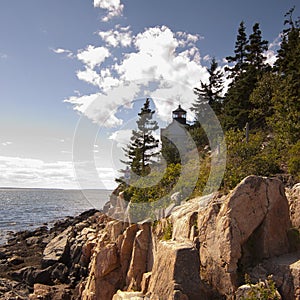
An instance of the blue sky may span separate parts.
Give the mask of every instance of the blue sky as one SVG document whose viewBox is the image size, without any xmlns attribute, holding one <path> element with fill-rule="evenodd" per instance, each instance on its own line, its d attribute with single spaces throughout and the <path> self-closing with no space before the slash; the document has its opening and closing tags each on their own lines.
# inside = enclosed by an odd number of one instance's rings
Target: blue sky
<svg viewBox="0 0 300 300">
<path fill-rule="evenodd" d="M 124 143 L 133 124 L 132 117 L 137 110 L 123 110 L 123 116 L 113 112 L 130 100 L 150 96 L 154 98 L 158 116 L 162 122 L 168 122 L 171 110 L 180 102 L 189 109 L 192 96 L 191 89 L 198 81 L 207 79 L 206 67 L 212 55 L 216 57 L 221 67 L 227 65 L 223 58 L 232 54 L 239 24 L 244 19 L 248 34 L 255 22 L 259 22 L 264 37 L 272 44 L 268 52 L 270 64 L 274 59 L 278 43 L 278 36 L 283 27 L 284 13 L 300 2 L 295 0 L 275 1 L 197 1 L 93 0 L 37 0 L 21 1 L 1 0 L 0 9 L 0 186 L 77 188 L 81 185 L 74 172 L 72 143 L 80 137 L 80 147 L 91 147 L 100 179 L 89 183 L 85 187 L 113 187 L 115 172 L 120 166 L 118 159 L 121 154 L 120 146 Z M 170 89 L 147 86 L 159 78 L 169 85 Z M 147 87 L 142 90 L 137 83 L 141 82 Z M 76 127 L 79 121 L 79 129 L 76 136 Z M 129 87 L 124 87 L 127 81 L 131 83 Z M 300 14 L 297 6 L 295 16 Z M 177 86 L 183 84 L 182 90 Z M 120 93 L 125 99 L 119 98 Z M 91 103 L 87 110 L 87 103 Z"/>
</svg>

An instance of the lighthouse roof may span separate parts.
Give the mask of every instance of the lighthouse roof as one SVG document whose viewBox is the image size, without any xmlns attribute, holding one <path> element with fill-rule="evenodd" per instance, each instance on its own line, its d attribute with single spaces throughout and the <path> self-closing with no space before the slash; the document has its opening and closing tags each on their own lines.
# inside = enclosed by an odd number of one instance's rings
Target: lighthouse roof
<svg viewBox="0 0 300 300">
<path fill-rule="evenodd" d="M 182 106 L 180 104 L 177 109 L 172 112 L 175 113 L 186 113 L 186 111 L 180 107 Z"/>
</svg>

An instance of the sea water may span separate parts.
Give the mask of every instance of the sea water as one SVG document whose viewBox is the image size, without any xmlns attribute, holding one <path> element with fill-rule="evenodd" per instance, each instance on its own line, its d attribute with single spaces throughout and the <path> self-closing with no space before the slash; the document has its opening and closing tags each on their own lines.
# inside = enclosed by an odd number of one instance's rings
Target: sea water
<svg viewBox="0 0 300 300">
<path fill-rule="evenodd" d="M 91 208 L 101 209 L 105 203 L 109 200 L 109 196 L 112 191 L 106 190 L 71 190 L 49 189 L 0 189 L 0 244 L 6 243 L 5 242 L 9 232 L 14 232 L 24 230 L 33 230 L 33 229 L 46 224 L 50 226 L 57 220 L 69 216 L 75 216 Z"/>
</svg>

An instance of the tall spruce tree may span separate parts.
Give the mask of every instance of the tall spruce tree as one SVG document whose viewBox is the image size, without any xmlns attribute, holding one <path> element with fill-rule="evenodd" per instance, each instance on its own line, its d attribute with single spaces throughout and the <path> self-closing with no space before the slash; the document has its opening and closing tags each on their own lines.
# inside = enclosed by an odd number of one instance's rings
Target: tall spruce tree
<svg viewBox="0 0 300 300">
<path fill-rule="evenodd" d="M 285 15 L 286 19 L 285 20 L 284 25 L 288 25 L 288 28 L 284 29 L 282 33 L 282 41 L 280 49 L 278 51 L 277 59 L 275 63 L 275 70 L 279 72 L 279 74 L 283 76 L 292 75 L 299 78 L 300 71 L 299 56 L 300 49 L 299 48 L 299 41 L 300 37 L 299 34 L 300 24 L 300 20 L 294 21 L 293 18 L 293 14 L 295 7 L 291 8 Z"/>
<path fill-rule="evenodd" d="M 153 114 L 156 112 L 150 109 L 150 102 L 149 98 L 147 98 L 141 110 L 138 114 L 139 118 L 136 122 L 137 124 L 137 130 L 132 130 L 132 135 L 130 139 L 130 144 L 125 148 L 123 148 L 125 155 L 128 159 L 127 161 L 121 161 L 125 164 L 128 165 L 133 173 L 140 176 L 146 176 L 150 171 L 150 166 L 153 161 L 153 158 L 159 155 L 158 147 L 159 141 L 153 136 L 153 132 L 159 128 L 157 121 L 153 120 Z"/>
<path fill-rule="evenodd" d="M 264 62 L 265 62 L 264 50 L 265 52 L 268 48 L 268 41 L 262 39 L 261 31 L 259 27 L 259 23 L 255 23 L 253 27 L 253 31 L 252 33 L 249 37 L 249 44 L 245 46 L 247 51 L 246 57 L 247 69 L 252 68 L 258 73 L 254 75 L 258 75 L 264 68 L 265 66 Z"/>
<path fill-rule="evenodd" d="M 207 84 L 200 81 L 200 87 L 194 88 L 194 92 L 198 97 L 192 105 L 191 110 L 195 112 L 196 118 L 198 121 L 201 117 L 201 113 L 203 105 L 203 101 L 207 102 L 215 112 L 218 116 L 221 112 L 222 98 L 222 93 L 224 86 L 223 76 L 223 72 L 218 68 L 218 64 L 215 58 L 212 59 L 210 66 L 207 70 L 209 74 L 209 81 Z"/>
<path fill-rule="evenodd" d="M 283 146 L 287 148 L 299 142 L 300 138 L 300 124 L 299 120 L 300 110 L 300 63 L 300 22 L 293 20 L 294 7 L 285 15 L 286 19 L 284 24 L 289 26 L 283 31 L 281 47 L 278 52 L 278 58 L 275 64 L 275 69 L 280 77 L 281 79 L 281 83 L 278 87 L 276 95 L 272 99 L 272 103 L 274 107 L 274 115 L 270 119 L 274 132 L 276 138 Z"/>
<path fill-rule="evenodd" d="M 239 26 L 238 33 L 235 45 L 235 49 L 234 51 L 235 55 L 226 57 L 228 63 L 234 63 L 234 66 L 230 68 L 227 67 L 225 70 L 230 72 L 228 78 L 234 78 L 242 73 L 246 66 L 246 59 L 247 53 L 246 48 L 248 44 L 248 41 L 246 33 L 246 29 L 243 21 L 242 21 Z"/>
<path fill-rule="evenodd" d="M 237 38 L 237 45 L 241 44 L 240 40 L 242 39 L 243 48 L 238 47 L 244 51 L 234 57 L 236 64 L 230 71 L 232 75 L 230 76 L 233 80 L 225 97 L 224 104 L 224 119 L 223 124 L 226 129 L 232 128 L 235 129 L 241 129 L 245 127 L 246 123 L 251 121 L 251 116 L 252 104 L 249 100 L 251 94 L 255 88 L 258 81 L 262 74 L 264 69 L 264 57 L 263 53 L 267 48 L 268 41 L 262 40 L 261 32 L 259 28 L 259 24 L 257 22 L 253 27 L 253 31 L 248 40 L 245 44 L 246 39 L 241 37 L 241 33 L 244 30 L 243 21 L 240 26 L 239 34 Z M 243 60 L 239 59 L 242 55 Z"/>
</svg>

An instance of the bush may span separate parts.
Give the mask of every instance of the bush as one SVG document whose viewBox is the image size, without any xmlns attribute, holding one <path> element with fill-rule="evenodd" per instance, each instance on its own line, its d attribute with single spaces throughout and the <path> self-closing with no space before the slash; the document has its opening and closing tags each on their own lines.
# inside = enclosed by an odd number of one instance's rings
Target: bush
<svg viewBox="0 0 300 300">
<path fill-rule="evenodd" d="M 163 232 L 163 234 L 162 239 L 166 241 L 171 239 L 172 238 L 173 226 L 173 225 L 169 220 L 168 223 L 166 227 L 164 227 Z"/>
<path fill-rule="evenodd" d="M 246 294 L 248 295 L 242 299 L 245 300 L 258 300 L 256 299 L 265 300 L 277 300 L 281 299 L 280 294 L 279 296 L 274 280 L 273 282 L 272 276 L 268 276 L 267 280 L 258 282 L 258 283 L 253 285 L 250 281 L 250 278 L 246 273 L 245 278 L 246 282 L 250 287 L 250 291 Z"/>
<path fill-rule="evenodd" d="M 290 173 L 296 177 L 296 179 L 300 180 L 300 141 L 299 141 L 294 145 L 293 145 L 289 151 L 288 169 Z"/>
<path fill-rule="evenodd" d="M 235 131 L 230 130 L 226 133 L 227 153 L 227 163 L 224 181 L 224 185 L 225 189 L 233 189 L 244 177 L 251 175 L 255 175 L 268 176 L 279 172 L 278 155 L 274 146 L 265 133 L 260 131 L 250 134 L 248 144 L 245 139 L 245 133 L 240 130 Z"/>
</svg>

